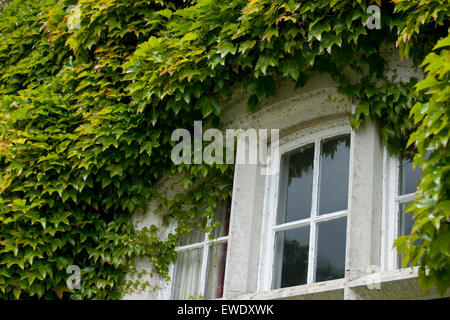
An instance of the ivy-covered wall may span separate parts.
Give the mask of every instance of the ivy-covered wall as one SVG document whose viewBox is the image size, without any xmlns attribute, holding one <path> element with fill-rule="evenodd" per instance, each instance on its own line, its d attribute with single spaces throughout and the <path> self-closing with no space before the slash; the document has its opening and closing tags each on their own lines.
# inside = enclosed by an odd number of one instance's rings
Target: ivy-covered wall
<svg viewBox="0 0 450 320">
<path fill-rule="evenodd" d="M 237 85 L 249 92 L 248 107 L 250 113 L 262 99 L 276 95 L 275 79 L 290 78 L 301 88 L 311 76 L 324 72 L 339 84 L 339 90 L 358 105 L 351 124 L 357 129 L 367 117 L 378 122 L 385 143 L 392 153 L 403 152 L 424 169 L 417 198 L 413 205 L 417 218 L 411 235 L 399 238 L 396 245 L 404 254 L 404 262 L 421 263 L 419 280 L 425 289 L 434 285 L 443 293 L 450 285 L 450 216 L 449 183 L 450 152 L 447 145 L 449 137 L 449 2 L 445 0 L 405 1 L 374 1 L 381 9 L 381 29 L 368 29 L 365 25 L 371 17 L 366 10 L 371 1 L 301 1 L 235 0 L 163 1 L 137 0 L 39 0 L 28 1 L 10 0 L 0 11 L 0 289 L 2 298 L 88 299 L 93 298 L 117 299 L 131 286 L 124 279 L 136 258 L 148 257 L 156 272 L 165 277 L 170 263 L 176 260 L 174 248 L 178 235 L 188 231 L 200 215 L 204 226 L 218 202 L 231 196 L 233 167 L 225 165 L 174 166 L 171 160 L 171 133 L 178 128 L 192 128 L 195 119 L 218 127 L 223 106 Z M 380 47 L 396 44 L 401 54 L 424 67 L 424 80 L 397 81 L 384 76 L 385 62 L 380 53 Z M 165 241 L 159 241 L 156 228 L 136 230 L 131 222 L 131 213 L 145 210 L 150 199 L 159 201 L 166 222 L 178 221 L 177 230 Z M 170 199 L 156 192 L 155 185 L 162 177 L 183 173 L 181 184 L 187 190 Z M 82 285 L 79 290 L 69 290 L 66 284 L 67 268 L 73 264 L 81 267 Z M 353 70 L 361 79 L 355 82 L 340 71 L 345 68 Z M 432 151 L 429 159 L 423 159 L 427 149 Z"/>
</svg>

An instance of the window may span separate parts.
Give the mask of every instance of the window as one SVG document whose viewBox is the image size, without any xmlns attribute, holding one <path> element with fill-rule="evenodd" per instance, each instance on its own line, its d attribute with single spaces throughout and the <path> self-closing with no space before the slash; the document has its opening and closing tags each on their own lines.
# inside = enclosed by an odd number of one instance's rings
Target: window
<svg viewBox="0 0 450 320">
<path fill-rule="evenodd" d="M 387 196 L 387 208 L 385 209 L 387 216 L 387 224 L 385 227 L 388 233 L 387 240 L 387 247 L 388 245 L 386 264 L 388 270 L 393 270 L 401 267 L 401 258 L 393 247 L 394 242 L 399 236 L 410 234 L 414 221 L 412 212 L 405 212 L 407 205 L 414 199 L 417 186 L 423 171 L 419 167 L 413 168 L 413 160 L 410 158 L 398 156 L 387 158 L 389 170 L 386 183 L 385 192 Z M 386 149 L 384 154 L 387 154 Z"/>
<path fill-rule="evenodd" d="M 220 228 L 213 228 L 212 232 L 206 234 L 198 230 L 194 230 L 180 239 L 178 247 L 176 249 L 178 256 L 174 271 L 171 293 L 171 299 L 213 299 L 222 297 L 225 272 L 225 268 L 228 236 L 229 220 L 229 204 L 219 204 L 213 220 L 209 222 L 212 226 L 217 220 L 220 224 Z"/>
<path fill-rule="evenodd" d="M 271 176 L 267 192 L 269 203 L 267 202 L 269 226 L 267 246 L 271 249 L 266 257 L 267 262 L 265 268 L 265 289 L 273 289 L 343 278 L 345 274 L 346 238 L 349 193 L 350 130 L 347 126 L 323 130 L 321 133 L 295 139 L 286 143 L 280 142 L 281 168 L 279 175 Z"/>
</svg>

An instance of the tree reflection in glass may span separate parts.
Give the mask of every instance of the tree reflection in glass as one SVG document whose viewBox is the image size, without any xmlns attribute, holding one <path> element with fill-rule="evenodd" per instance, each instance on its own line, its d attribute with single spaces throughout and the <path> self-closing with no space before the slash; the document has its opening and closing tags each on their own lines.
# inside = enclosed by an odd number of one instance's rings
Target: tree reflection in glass
<svg viewBox="0 0 450 320">
<path fill-rule="evenodd" d="M 304 219 L 310 217 L 312 197 L 313 174 L 314 152 L 314 144 L 308 145 L 297 150 L 292 154 L 288 156 L 284 161 L 284 165 L 287 166 L 288 170 L 286 197 L 285 204 L 287 208 L 279 213 L 278 220 L 278 224 Z"/>
<path fill-rule="evenodd" d="M 319 203 L 318 214 L 324 214 L 347 209 L 348 199 L 349 162 L 350 152 L 350 135 L 346 135 L 340 137 L 329 139 L 322 142 L 321 147 L 319 183 Z"/>
<path fill-rule="evenodd" d="M 277 232 L 276 239 L 276 245 L 275 252 L 277 256 L 275 260 L 276 262 L 273 287 L 276 288 L 282 288 L 297 285 L 306 284 L 307 280 L 309 243 L 309 226 L 285 231 Z"/>
<path fill-rule="evenodd" d="M 344 277 L 345 269 L 345 258 L 346 236 L 346 218 L 341 218 L 319 223 L 317 226 L 317 235 L 318 239 L 317 250 L 316 273 L 315 278 L 316 282 L 324 281 L 342 278 Z"/>
</svg>

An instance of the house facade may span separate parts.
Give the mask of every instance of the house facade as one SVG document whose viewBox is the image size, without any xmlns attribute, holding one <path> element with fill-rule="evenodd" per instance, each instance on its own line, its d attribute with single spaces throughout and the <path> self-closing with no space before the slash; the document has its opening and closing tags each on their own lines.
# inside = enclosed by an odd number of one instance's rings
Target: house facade
<svg viewBox="0 0 450 320">
<path fill-rule="evenodd" d="M 436 291 L 422 292 L 417 282 L 418 268 L 402 268 L 393 244 L 397 237 L 410 232 L 413 220 L 411 213 L 404 213 L 405 206 L 415 197 L 415 189 L 420 177 L 420 168 L 413 169 L 412 160 L 390 155 L 382 143 L 377 124 L 369 121 L 357 130 L 351 128 L 349 119 L 356 106 L 337 91 L 337 85 L 328 76 L 318 75 L 308 81 L 305 87 L 295 90 L 292 82 L 281 80 L 277 83 L 277 96 L 264 100 L 256 110 L 250 113 L 246 109 L 247 96 L 238 90 L 229 104 L 225 107 L 222 118 L 223 130 L 228 128 L 279 129 L 279 168 L 272 174 L 265 174 L 261 164 L 236 164 L 231 204 L 222 204 L 215 217 L 222 225 L 212 236 L 195 231 L 181 240 L 177 248 L 178 260 L 170 269 L 171 281 L 154 277 L 146 278 L 157 290 L 151 289 L 126 295 L 125 299 L 339 299 L 431 299 L 441 297 Z M 384 52 L 389 64 L 388 72 L 394 72 L 406 80 L 419 73 L 412 69 L 408 61 L 401 61 L 393 49 Z M 135 215 L 135 223 L 140 227 L 155 225 L 161 230 L 161 237 L 166 237 L 175 227 L 164 228 L 160 216 L 153 214 L 157 204 L 150 203 L 148 213 Z M 181 189 L 175 180 L 162 181 L 160 188 L 169 196 Z M 141 260 L 136 266 L 151 272 L 151 264 Z"/>
</svg>

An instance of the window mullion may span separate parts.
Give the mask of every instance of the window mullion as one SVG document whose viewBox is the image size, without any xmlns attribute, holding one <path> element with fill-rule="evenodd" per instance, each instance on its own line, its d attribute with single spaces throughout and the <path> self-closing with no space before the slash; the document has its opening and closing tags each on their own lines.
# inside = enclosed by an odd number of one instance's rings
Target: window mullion
<svg viewBox="0 0 450 320">
<path fill-rule="evenodd" d="M 392 157 L 390 161 L 389 191 L 389 202 L 388 206 L 389 208 L 388 219 L 389 223 L 388 228 L 388 245 L 389 243 L 388 261 L 389 269 L 393 270 L 397 268 L 397 251 L 393 248 L 393 244 L 398 234 L 398 204 L 395 199 L 399 193 L 399 181 L 400 177 L 399 172 L 399 159 L 396 157 Z"/>
<path fill-rule="evenodd" d="M 208 237 L 208 234 L 206 234 L 204 243 L 203 248 L 202 263 L 200 273 L 199 295 L 200 295 L 204 298 L 205 293 L 206 289 L 207 275 L 208 260 L 209 256 L 210 245 L 207 240 L 206 242 L 206 237 Z"/>
<path fill-rule="evenodd" d="M 315 219 L 317 215 L 318 192 L 319 176 L 320 166 L 319 168 L 320 148 L 320 140 L 318 137 L 315 141 L 314 158 L 313 183 L 312 201 L 311 216 L 310 234 L 309 249 L 308 272 L 307 277 L 307 283 L 310 284 L 314 282 L 315 265 L 316 249 L 316 226 Z"/>
<path fill-rule="evenodd" d="M 202 248 L 203 246 L 203 242 L 197 242 L 199 243 L 195 243 L 175 248 L 175 251 L 178 253 L 184 252 L 189 250 Z"/>
<path fill-rule="evenodd" d="M 380 258 L 381 272 L 385 271 L 390 268 L 389 263 L 389 258 L 387 252 L 387 248 L 389 248 L 389 230 L 387 230 L 388 221 L 389 215 L 389 203 L 390 199 L 389 194 L 390 194 L 389 190 L 391 189 L 389 184 L 389 180 L 390 174 L 389 175 L 390 163 L 387 148 L 385 145 L 383 148 L 383 178 L 382 187 L 383 185 L 382 194 L 382 198 L 381 237 L 381 251 L 382 253 Z"/>
<path fill-rule="evenodd" d="M 345 217 L 348 215 L 348 210 L 342 210 L 340 211 L 339 211 L 327 214 L 320 215 L 315 217 L 314 221 L 317 223 L 322 222 L 324 222 L 340 218 Z"/>
<path fill-rule="evenodd" d="M 394 189 L 395 191 L 395 196 L 398 197 L 400 193 L 401 174 L 400 173 L 401 167 L 400 169 L 401 162 L 399 156 L 397 156 L 394 161 L 395 165 L 395 177 L 394 175 L 395 183 Z M 394 235 L 392 241 L 392 246 L 396 238 L 398 238 L 399 234 L 399 203 L 396 201 L 394 201 L 394 216 L 393 214 L 394 222 Z M 394 251 L 394 255 L 393 260 L 394 269 L 397 269 L 399 267 L 398 263 L 398 259 L 397 250 L 396 248 L 392 251 Z"/>
<path fill-rule="evenodd" d="M 398 192 L 396 198 L 395 196 L 395 201 L 398 203 L 403 203 L 408 202 L 414 200 L 416 194 L 414 193 L 412 193 L 404 195 L 398 195 Z M 397 188 L 397 193 L 398 191 L 398 186 Z M 399 182 L 400 181 L 396 182 L 399 183 Z"/>
<path fill-rule="evenodd" d="M 300 227 L 307 226 L 310 224 L 311 220 L 312 219 L 308 218 L 306 219 L 305 219 L 294 221 L 279 225 L 277 225 L 272 229 L 276 232 L 289 230 Z"/>
<path fill-rule="evenodd" d="M 209 240 L 208 238 L 207 243 L 210 245 L 216 245 L 226 243 L 228 240 L 228 234 L 227 236 L 223 236 Z"/>
<path fill-rule="evenodd" d="M 209 254 L 210 246 L 209 244 L 205 242 L 204 247 L 202 261 L 201 273 L 200 282 L 200 295 L 204 298 L 205 293 L 206 289 L 207 275 L 207 271 Z"/>
</svg>

